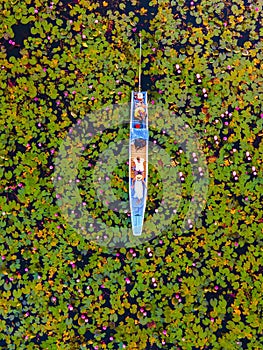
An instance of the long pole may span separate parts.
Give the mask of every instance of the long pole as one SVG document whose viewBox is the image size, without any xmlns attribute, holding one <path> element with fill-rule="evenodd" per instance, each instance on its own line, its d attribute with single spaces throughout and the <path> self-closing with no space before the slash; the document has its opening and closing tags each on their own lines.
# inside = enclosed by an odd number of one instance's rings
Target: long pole
<svg viewBox="0 0 263 350">
<path fill-rule="evenodd" d="M 139 92 L 141 92 L 141 63 L 142 49 L 142 45 L 141 34 L 139 34 L 140 36 L 140 53 L 139 68 Z"/>
</svg>

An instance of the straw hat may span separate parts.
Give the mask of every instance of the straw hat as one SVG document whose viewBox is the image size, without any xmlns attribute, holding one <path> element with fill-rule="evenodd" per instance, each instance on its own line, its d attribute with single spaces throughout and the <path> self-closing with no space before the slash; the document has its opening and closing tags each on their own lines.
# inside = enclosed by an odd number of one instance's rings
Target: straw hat
<svg viewBox="0 0 263 350">
<path fill-rule="evenodd" d="M 140 114 L 145 115 L 145 109 L 142 107 L 137 107 L 135 110 L 135 116 L 139 116 Z"/>
<path fill-rule="evenodd" d="M 137 174 L 136 176 L 136 180 L 142 180 L 143 179 L 143 175 L 141 174 Z"/>
</svg>

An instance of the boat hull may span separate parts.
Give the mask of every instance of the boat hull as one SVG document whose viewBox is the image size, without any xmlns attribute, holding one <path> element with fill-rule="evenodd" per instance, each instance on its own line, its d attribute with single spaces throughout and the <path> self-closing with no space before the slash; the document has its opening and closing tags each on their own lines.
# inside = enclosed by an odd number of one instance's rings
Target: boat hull
<svg viewBox="0 0 263 350">
<path fill-rule="evenodd" d="M 140 236 L 142 233 L 147 196 L 148 168 L 148 142 L 149 138 L 148 131 L 148 115 L 147 92 L 135 93 L 137 92 L 132 92 L 131 105 L 130 128 L 129 159 L 129 193 L 132 227 L 133 235 Z"/>
</svg>

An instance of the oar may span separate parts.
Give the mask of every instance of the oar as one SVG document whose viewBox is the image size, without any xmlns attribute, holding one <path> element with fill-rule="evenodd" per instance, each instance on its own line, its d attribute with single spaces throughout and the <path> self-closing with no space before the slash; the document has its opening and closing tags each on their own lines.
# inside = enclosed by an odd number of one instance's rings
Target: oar
<svg viewBox="0 0 263 350">
<path fill-rule="evenodd" d="M 139 33 L 140 39 L 140 51 L 139 66 L 139 92 L 141 92 L 141 64 L 142 48 L 142 44 L 141 33 Z"/>
</svg>

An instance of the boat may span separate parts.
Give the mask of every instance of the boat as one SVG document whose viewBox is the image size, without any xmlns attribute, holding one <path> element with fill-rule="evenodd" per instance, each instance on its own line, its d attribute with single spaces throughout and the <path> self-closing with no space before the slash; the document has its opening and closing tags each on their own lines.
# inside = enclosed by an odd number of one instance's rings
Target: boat
<svg viewBox="0 0 263 350">
<path fill-rule="evenodd" d="M 129 196 L 131 216 L 132 230 L 134 236 L 140 236 L 142 233 L 146 205 L 147 195 L 148 165 L 148 143 L 149 139 L 148 126 L 148 110 L 147 91 L 141 91 L 141 38 L 140 40 L 139 90 L 138 92 L 132 91 L 131 96 L 130 127 L 129 152 Z"/>
</svg>

